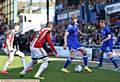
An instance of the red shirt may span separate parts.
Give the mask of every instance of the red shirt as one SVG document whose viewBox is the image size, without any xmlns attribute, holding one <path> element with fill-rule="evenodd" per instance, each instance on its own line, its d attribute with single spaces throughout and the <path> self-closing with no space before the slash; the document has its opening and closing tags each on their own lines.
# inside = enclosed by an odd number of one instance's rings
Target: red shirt
<svg viewBox="0 0 120 82">
<path fill-rule="evenodd" d="M 36 36 L 35 34 L 34 38 L 31 43 L 31 46 L 34 46 L 36 48 L 42 48 L 46 40 L 48 42 L 53 51 L 57 54 L 57 53 L 56 49 L 55 49 L 51 39 L 50 32 L 49 28 L 44 28 L 42 29 L 36 33 Z"/>
<path fill-rule="evenodd" d="M 6 40 L 8 39 L 11 47 L 14 40 L 14 33 L 12 31 L 8 31 L 7 33 L 6 31 L 5 43 L 4 41 L 3 48 L 7 48 L 7 45 Z"/>
</svg>

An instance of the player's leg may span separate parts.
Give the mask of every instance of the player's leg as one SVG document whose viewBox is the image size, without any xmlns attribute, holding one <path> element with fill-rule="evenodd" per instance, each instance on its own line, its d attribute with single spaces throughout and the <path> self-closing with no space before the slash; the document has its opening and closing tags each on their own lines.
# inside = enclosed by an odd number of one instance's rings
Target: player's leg
<svg viewBox="0 0 120 82">
<path fill-rule="evenodd" d="M 37 72 L 34 77 L 34 78 L 45 79 L 42 75 L 41 77 L 41 73 L 47 68 L 49 63 L 48 62 L 48 57 L 46 57 L 42 59 L 43 61 L 43 62 L 40 66 Z"/>
<path fill-rule="evenodd" d="M 30 70 L 32 70 L 32 66 L 36 64 L 37 62 L 37 60 L 41 54 L 39 53 L 41 53 L 39 49 L 38 48 L 30 47 L 31 55 L 32 60 L 31 60 L 29 64 L 28 63 L 26 69 L 23 69 L 22 73 L 21 71 L 20 74 L 22 76 L 24 76 L 26 73 L 27 72 Z"/>
<path fill-rule="evenodd" d="M 101 51 L 99 53 L 99 65 L 98 63 L 97 67 L 102 67 L 103 65 L 102 66 L 103 58 L 103 53 L 105 52 Z"/>
<path fill-rule="evenodd" d="M 30 47 L 31 55 L 32 61 L 28 64 L 27 65 L 27 70 L 28 72 L 30 68 L 31 69 L 37 62 L 37 58 L 38 59 L 44 56 L 41 52 L 42 51 L 38 48 Z"/>
<path fill-rule="evenodd" d="M 34 69 L 32 68 L 37 63 L 37 59 L 39 59 L 42 58 L 43 56 L 47 56 L 47 54 L 46 55 L 43 55 L 43 53 L 41 53 L 42 52 L 46 53 L 46 52 L 44 52 L 44 50 L 42 50 L 42 48 L 40 49 L 39 48 L 30 47 L 31 57 L 32 58 L 32 61 L 29 64 L 27 64 L 27 70 L 26 70 L 28 72 Z M 44 48 L 43 48 L 44 49 Z"/>
<path fill-rule="evenodd" d="M 67 59 L 65 63 L 63 69 L 62 67 L 61 71 L 66 73 L 70 73 L 69 69 L 68 71 L 67 68 L 71 63 L 75 56 L 75 50 L 71 50 L 70 53 L 70 57 L 68 58 Z"/>
<path fill-rule="evenodd" d="M 114 66 L 114 71 L 118 71 L 118 66 L 115 59 L 113 58 L 112 53 L 108 53 L 109 57 L 109 58 Z"/>
<path fill-rule="evenodd" d="M 27 68 L 26 72 L 32 71 L 33 70 L 33 66 L 37 63 L 37 59 L 36 58 L 32 58 L 32 60 L 30 61 L 31 62 L 27 64 Z"/>
<path fill-rule="evenodd" d="M 27 66 L 25 70 L 24 68 L 22 72 L 20 72 L 20 76 L 22 76 L 22 77 L 28 72 L 33 70 L 32 67 L 37 63 L 37 59 L 32 59 L 28 65 Z"/>
<path fill-rule="evenodd" d="M 49 61 L 47 55 L 46 51 L 42 48 L 40 50 L 43 55 L 43 60 L 42 58 L 43 62 L 40 66 L 37 72 L 34 77 L 34 78 L 45 79 L 45 78 L 41 76 L 41 73 L 47 68 L 49 63 L 47 62 Z"/>
<path fill-rule="evenodd" d="M 25 71 L 27 68 L 26 62 L 25 55 L 24 53 L 20 51 L 16 51 L 15 55 L 16 53 L 16 55 L 20 56 L 22 64 L 23 64 L 24 68 Z"/>
<path fill-rule="evenodd" d="M 87 52 L 84 47 L 81 47 L 77 50 L 79 51 L 83 54 L 83 58 L 84 66 L 84 70 L 88 72 L 92 72 L 93 71 L 89 68 L 88 67 L 88 61 Z"/>
<path fill-rule="evenodd" d="M 118 66 L 115 59 L 113 57 L 112 46 L 110 46 L 106 49 L 108 49 L 108 53 L 107 53 L 109 58 L 114 66 L 114 68 L 115 66 L 114 71 L 116 71 L 118 70 Z"/>
<path fill-rule="evenodd" d="M 107 46 L 106 44 L 102 44 L 101 48 L 100 46 L 99 58 L 99 64 L 97 65 L 98 69 L 100 67 L 102 67 L 103 57 L 104 52 L 106 52 Z"/>
<path fill-rule="evenodd" d="M 8 68 L 11 64 L 14 58 L 14 56 L 15 52 L 13 51 L 12 51 L 8 54 L 8 58 L 7 62 L 6 62 L 4 67 L 2 71 L 0 72 L 3 74 L 7 74 L 9 72 L 7 70 Z"/>
</svg>

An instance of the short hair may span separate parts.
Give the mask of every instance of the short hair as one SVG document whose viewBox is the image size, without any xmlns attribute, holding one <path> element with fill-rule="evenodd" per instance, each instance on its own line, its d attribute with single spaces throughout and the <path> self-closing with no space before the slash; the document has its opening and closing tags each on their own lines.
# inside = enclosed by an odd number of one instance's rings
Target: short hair
<svg viewBox="0 0 120 82">
<path fill-rule="evenodd" d="M 77 19 L 77 17 L 76 16 L 72 16 L 71 20 Z"/>
<path fill-rule="evenodd" d="M 53 25 L 55 24 L 52 22 L 48 22 L 46 25 L 46 27 L 49 27 L 50 24 L 54 24 Z"/>
<path fill-rule="evenodd" d="M 106 23 L 105 20 L 101 20 L 98 22 L 102 23 Z"/>
</svg>

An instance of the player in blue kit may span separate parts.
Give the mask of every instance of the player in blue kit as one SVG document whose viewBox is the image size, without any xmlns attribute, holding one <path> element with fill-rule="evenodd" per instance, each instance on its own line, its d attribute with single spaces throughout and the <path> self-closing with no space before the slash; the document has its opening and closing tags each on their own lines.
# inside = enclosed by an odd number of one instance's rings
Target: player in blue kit
<svg viewBox="0 0 120 82">
<path fill-rule="evenodd" d="M 88 59 L 85 48 L 83 47 L 84 46 L 79 43 L 78 33 L 79 33 L 84 36 L 87 34 L 83 34 L 78 28 L 77 17 L 73 16 L 71 19 L 71 23 L 69 24 L 65 33 L 64 40 L 64 49 L 68 48 L 67 47 L 67 45 L 70 51 L 70 56 L 66 61 L 63 68 L 62 67 L 61 71 L 66 73 L 70 73 L 69 69 L 68 71 L 67 68 L 69 64 L 70 66 L 71 61 L 75 58 L 75 54 L 78 50 L 79 51 L 83 54 L 83 58 L 84 64 L 85 65 L 84 70 L 88 71 L 86 72 L 91 72 L 93 71 L 89 68 L 88 68 L 87 64 L 88 66 L 87 62 L 88 64 Z"/>
<path fill-rule="evenodd" d="M 100 56 L 99 63 L 97 67 L 102 67 L 103 55 L 104 52 L 106 52 L 111 61 L 115 67 L 114 70 L 117 71 L 118 70 L 118 66 L 115 61 L 115 58 L 114 60 L 112 53 L 113 55 L 112 51 L 113 43 L 112 33 L 109 27 L 105 25 L 105 21 L 103 20 L 102 20 L 98 23 L 100 24 L 101 34 L 101 41 L 100 54 L 99 53 Z"/>
</svg>

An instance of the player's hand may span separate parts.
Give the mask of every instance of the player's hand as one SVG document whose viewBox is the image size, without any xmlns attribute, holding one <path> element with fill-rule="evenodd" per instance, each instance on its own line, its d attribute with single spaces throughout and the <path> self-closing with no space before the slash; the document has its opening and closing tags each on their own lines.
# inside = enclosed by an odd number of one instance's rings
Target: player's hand
<svg viewBox="0 0 120 82">
<path fill-rule="evenodd" d="M 59 54 L 56 54 L 56 58 L 59 58 L 60 57 Z"/>
<path fill-rule="evenodd" d="M 67 44 L 64 44 L 63 48 L 66 50 L 67 48 Z"/>
<path fill-rule="evenodd" d="M 101 45 L 101 42 L 99 41 L 96 42 L 100 45 Z"/>
<path fill-rule="evenodd" d="M 87 36 L 87 34 L 82 34 L 83 36 Z"/>
</svg>

